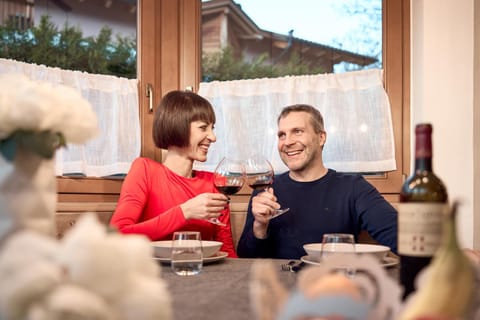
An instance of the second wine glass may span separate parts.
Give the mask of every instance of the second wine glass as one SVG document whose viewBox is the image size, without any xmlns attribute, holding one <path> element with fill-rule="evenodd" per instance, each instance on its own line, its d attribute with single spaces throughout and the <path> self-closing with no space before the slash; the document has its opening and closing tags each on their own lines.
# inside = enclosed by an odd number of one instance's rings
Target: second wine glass
<svg viewBox="0 0 480 320">
<path fill-rule="evenodd" d="M 267 191 L 269 187 L 273 184 L 274 178 L 274 171 L 272 166 L 268 160 L 264 158 L 259 156 L 255 156 L 247 160 L 245 166 L 246 176 L 247 182 L 250 187 L 255 190 L 262 190 Z M 279 209 L 276 209 L 269 219 L 275 218 L 289 211 L 289 208 L 283 208 Z"/>
<path fill-rule="evenodd" d="M 222 193 L 226 195 L 232 195 L 240 191 L 244 184 L 245 178 L 245 168 L 242 161 L 224 157 L 219 163 L 216 168 L 214 172 L 214 184 L 217 190 Z M 220 225 L 225 226 L 218 218 L 213 218 L 208 220 L 209 222 Z"/>
</svg>

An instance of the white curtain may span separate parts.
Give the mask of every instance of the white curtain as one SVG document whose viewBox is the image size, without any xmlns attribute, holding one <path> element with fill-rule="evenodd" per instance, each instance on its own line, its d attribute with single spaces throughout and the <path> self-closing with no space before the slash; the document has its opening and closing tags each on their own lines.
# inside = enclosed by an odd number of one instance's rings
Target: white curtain
<svg viewBox="0 0 480 320">
<path fill-rule="evenodd" d="M 66 149 L 60 149 L 56 154 L 56 175 L 71 174 L 81 174 L 99 177 L 127 173 L 133 160 L 139 156 L 141 147 L 137 80 L 97 74 L 90 74 L 83 72 L 66 70 L 4 59 L 0 59 L 0 73 L 22 73 L 31 79 L 70 86 L 78 90 L 91 104 L 98 118 L 100 133 L 97 137 L 82 145 L 69 144 Z"/>
<path fill-rule="evenodd" d="M 331 74 L 304 76 L 291 76 L 279 78 L 227 81 L 217 81 L 200 84 L 199 94 L 209 100 L 214 107 L 217 119 L 216 128 L 217 142 L 211 145 L 207 162 L 194 164 L 197 169 L 212 170 L 222 157 L 228 155 L 242 159 L 254 154 L 261 154 L 270 159 L 277 173 L 288 170 L 277 153 L 277 118 L 282 108 L 294 104 L 309 104 L 317 108 L 324 117 L 327 139 L 323 153 L 326 166 L 338 171 L 349 172 L 384 172 L 396 169 L 393 131 L 390 104 L 383 86 L 383 70 L 374 69 L 337 74 Z"/>
</svg>

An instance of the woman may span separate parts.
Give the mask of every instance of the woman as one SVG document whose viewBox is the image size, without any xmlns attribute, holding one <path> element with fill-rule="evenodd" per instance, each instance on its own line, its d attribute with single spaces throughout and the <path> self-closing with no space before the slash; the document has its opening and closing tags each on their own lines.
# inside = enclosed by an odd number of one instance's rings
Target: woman
<svg viewBox="0 0 480 320">
<path fill-rule="evenodd" d="M 193 161 L 206 161 L 209 146 L 217 140 L 214 131 L 215 115 L 211 104 L 204 98 L 192 92 L 172 91 L 164 96 L 155 114 L 153 126 L 153 139 L 157 147 L 168 150 L 163 164 L 147 158 L 139 158 L 134 161 L 123 183 L 119 200 L 110 224 L 123 233 L 144 234 L 152 240 L 171 240 L 174 231 L 185 230 L 201 231 L 202 240 L 212 240 L 224 242 L 221 250 L 227 252 L 229 257 L 237 257 L 233 245 L 227 197 L 216 190 L 213 183 L 213 173 L 193 170 Z M 216 217 L 227 226 L 212 225 L 208 220 Z"/>
</svg>

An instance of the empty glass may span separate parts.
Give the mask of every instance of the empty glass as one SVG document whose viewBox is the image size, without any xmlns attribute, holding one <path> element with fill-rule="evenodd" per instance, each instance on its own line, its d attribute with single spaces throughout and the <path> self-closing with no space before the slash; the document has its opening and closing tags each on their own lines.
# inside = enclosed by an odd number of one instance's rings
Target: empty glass
<svg viewBox="0 0 480 320">
<path fill-rule="evenodd" d="M 200 232 L 194 231 L 180 231 L 174 233 L 172 242 L 171 265 L 172 269 L 176 274 L 184 276 L 200 274 L 203 266 L 203 256 Z"/>
<path fill-rule="evenodd" d="M 329 233 L 323 235 L 322 244 L 322 258 L 332 254 L 342 254 L 355 253 L 355 243 L 353 234 L 335 233 Z"/>
<path fill-rule="evenodd" d="M 321 257 L 322 261 L 328 259 L 334 255 L 337 256 L 344 256 L 351 255 L 355 254 L 355 243 L 353 234 L 335 233 L 325 234 L 324 233 L 322 241 L 322 250 Z M 346 276 L 355 276 L 355 268 L 348 266 L 348 264 L 339 263 L 337 267 L 339 271 L 343 271 Z"/>
</svg>

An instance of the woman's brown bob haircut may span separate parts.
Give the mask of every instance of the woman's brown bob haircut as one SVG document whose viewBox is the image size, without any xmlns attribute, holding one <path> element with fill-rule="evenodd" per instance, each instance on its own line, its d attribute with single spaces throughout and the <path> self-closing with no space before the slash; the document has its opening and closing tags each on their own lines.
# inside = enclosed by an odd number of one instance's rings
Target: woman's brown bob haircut
<svg viewBox="0 0 480 320">
<path fill-rule="evenodd" d="M 190 124 L 194 121 L 204 121 L 208 124 L 214 124 L 216 120 L 213 108 L 207 100 L 199 95 L 189 91 L 171 91 L 163 97 L 155 113 L 152 132 L 155 145 L 159 148 L 166 149 L 170 146 L 185 147 L 189 146 L 190 134 Z"/>
</svg>

